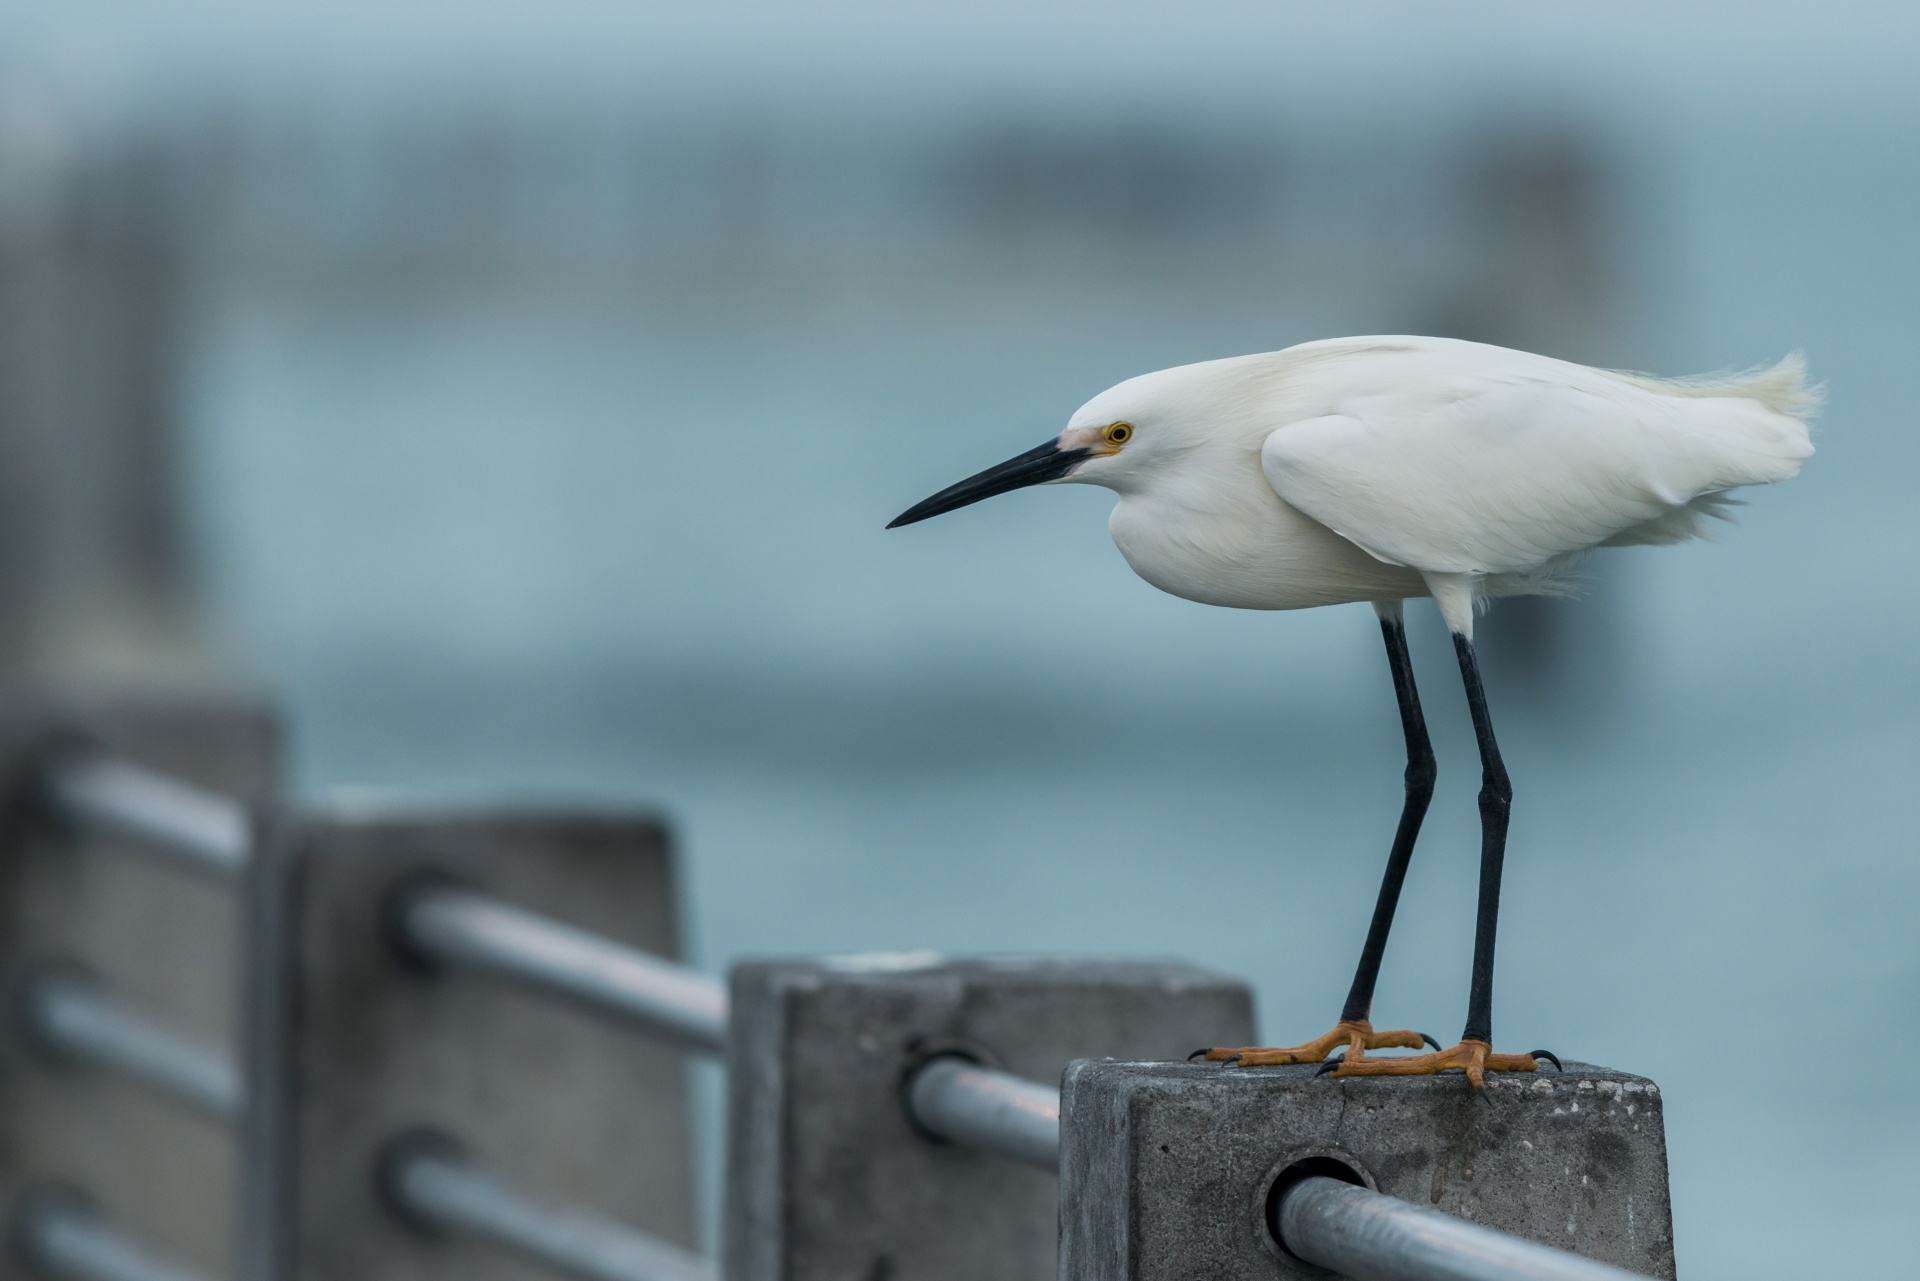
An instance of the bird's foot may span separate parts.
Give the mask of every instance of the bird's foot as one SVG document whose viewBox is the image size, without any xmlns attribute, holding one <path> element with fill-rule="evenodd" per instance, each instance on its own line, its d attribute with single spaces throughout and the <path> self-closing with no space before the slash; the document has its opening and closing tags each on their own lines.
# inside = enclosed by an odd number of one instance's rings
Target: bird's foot
<svg viewBox="0 0 1920 1281">
<path fill-rule="evenodd" d="M 1495 1054 L 1487 1042 L 1468 1039 L 1449 1049 L 1422 1055 L 1375 1059 L 1355 1058 L 1351 1055 L 1326 1065 L 1321 1071 L 1340 1077 L 1408 1075 L 1428 1075 L 1454 1070 L 1462 1070 L 1477 1091 L 1483 1087 L 1485 1072 L 1531 1072 L 1537 1070 L 1541 1058 L 1559 1067 L 1559 1060 L 1547 1051 L 1535 1051 L 1530 1054 Z"/>
<path fill-rule="evenodd" d="M 1342 1020 L 1330 1031 L 1300 1046 L 1281 1048 L 1246 1047 L 1221 1047 L 1198 1051 L 1190 1058 L 1236 1063 L 1240 1066 L 1271 1066 L 1322 1062 L 1336 1049 L 1346 1048 L 1346 1061 L 1363 1061 L 1366 1050 L 1386 1048 L 1421 1048 L 1427 1044 L 1438 1050 L 1438 1043 L 1421 1033 L 1409 1030 L 1375 1031 L 1367 1020 Z"/>
</svg>

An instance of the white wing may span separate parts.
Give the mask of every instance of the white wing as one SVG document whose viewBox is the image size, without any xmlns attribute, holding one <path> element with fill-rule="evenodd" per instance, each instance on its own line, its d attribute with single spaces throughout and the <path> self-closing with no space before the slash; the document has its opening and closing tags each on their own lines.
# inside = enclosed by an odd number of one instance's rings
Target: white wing
<svg viewBox="0 0 1920 1281">
<path fill-rule="evenodd" d="M 1692 516 L 1729 488 L 1790 478 L 1811 451 L 1805 424 L 1756 400 L 1579 369 L 1576 378 L 1496 377 L 1422 379 L 1419 387 L 1353 396 L 1346 412 L 1294 422 L 1270 433 L 1262 449 L 1262 471 L 1280 497 L 1383 561 L 1431 573 L 1488 574 L 1527 573 L 1568 555 L 1610 542 L 1670 541 L 1693 533 Z"/>
</svg>

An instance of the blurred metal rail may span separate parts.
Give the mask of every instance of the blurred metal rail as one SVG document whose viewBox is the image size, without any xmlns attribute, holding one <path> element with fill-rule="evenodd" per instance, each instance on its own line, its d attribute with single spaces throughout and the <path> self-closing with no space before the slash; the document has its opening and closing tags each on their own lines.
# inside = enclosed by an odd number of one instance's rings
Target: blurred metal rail
<svg viewBox="0 0 1920 1281">
<path fill-rule="evenodd" d="M 408 894 L 397 915 L 406 943 L 435 961 L 490 972 L 622 1017 L 691 1050 L 718 1054 L 725 1050 L 727 999 L 723 985 L 693 969 L 464 888 L 434 885 Z M 74 755 L 54 760 L 45 771 L 46 793 L 56 810 L 71 823 L 94 825 L 141 841 L 197 868 L 230 877 L 240 875 L 252 853 L 252 822 L 244 805 L 145 766 L 102 755 Z"/>
<path fill-rule="evenodd" d="M 409 892 L 396 915 L 406 944 L 438 962 L 490 972 L 613 1014 L 691 1050 L 718 1054 L 725 1050 L 727 1005 L 725 987 L 706 975 L 594 933 L 519 908 L 474 890 L 434 885 Z M 156 771 L 107 756 L 77 755 L 55 760 L 46 769 L 46 792 L 54 807 L 70 822 L 95 825 L 141 841 L 201 869 L 232 878 L 243 870 L 252 853 L 252 823 L 244 805 Z"/>
<path fill-rule="evenodd" d="M 957 1057 L 939 1057 L 918 1070 L 907 1085 L 906 1102 L 912 1117 L 922 1128 L 953 1143 L 1049 1170 L 1058 1169 L 1060 1138 L 1060 1090 Z"/>
<path fill-rule="evenodd" d="M 1637 1274 L 1488 1228 L 1327 1176 L 1302 1178 L 1283 1193 L 1273 1215 L 1272 1228 L 1287 1250 L 1300 1258 L 1357 1281 L 1645 1281 Z"/>
<path fill-rule="evenodd" d="M 211 1118 L 229 1124 L 238 1120 L 243 1100 L 243 1085 L 231 1057 L 222 1049 L 174 1029 L 107 991 L 100 982 L 76 967 L 49 967 L 29 976 L 21 998 L 29 1034 L 42 1045 L 68 1058 L 112 1069 Z"/>
<path fill-rule="evenodd" d="M 82 1195 L 63 1188 L 30 1189 L 21 1199 L 12 1228 L 18 1248 L 38 1270 L 72 1281 L 213 1281 L 192 1267 L 165 1257 L 149 1244 L 116 1227 Z"/>
<path fill-rule="evenodd" d="M 45 784 L 48 797 L 69 821 L 94 825 L 143 842 L 197 869 L 224 877 L 236 877 L 243 871 L 252 851 L 252 822 L 244 804 L 169 775 L 114 758 L 100 755 L 73 755 L 54 760 L 46 769 Z"/>
<path fill-rule="evenodd" d="M 728 1033 L 728 999 L 724 987 L 711 977 L 594 934 L 506 904 L 484 894 L 452 886 L 422 886 L 406 892 L 395 915 L 406 944 L 438 962 L 463 965 L 505 977 L 620 1016 L 692 1050 L 724 1054 Z M 1059 1143 L 1059 1090 L 958 1058 L 940 1058 L 917 1072 L 907 1093 L 908 1105 L 921 1128 L 953 1142 L 1048 1169 L 1057 1168 Z"/>
<path fill-rule="evenodd" d="M 518 982 L 612 1014 L 692 1051 L 723 1054 L 727 1044 L 728 998 L 724 986 L 707 975 L 592 932 L 555 921 L 466 888 L 422 885 L 405 893 L 394 914 L 405 943 L 435 961 L 475 969 Z"/>
<path fill-rule="evenodd" d="M 593 1212 L 538 1203 L 466 1159 L 445 1142 L 402 1140 L 386 1154 L 383 1172 L 384 1189 L 404 1216 L 432 1228 L 469 1233 L 509 1248 L 568 1275 L 591 1281 L 718 1281 L 717 1269 L 697 1254 Z"/>
</svg>

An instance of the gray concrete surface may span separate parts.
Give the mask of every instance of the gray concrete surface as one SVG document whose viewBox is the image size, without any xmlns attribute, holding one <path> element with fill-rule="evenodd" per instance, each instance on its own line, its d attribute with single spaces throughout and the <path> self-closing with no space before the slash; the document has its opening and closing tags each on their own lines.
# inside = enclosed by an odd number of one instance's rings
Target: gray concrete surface
<svg viewBox="0 0 1920 1281">
<path fill-rule="evenodd" d="M 996 1067 L 1051 1084 L 1072 1059 L 1086 1055 L 1181 1056 L 1200 1044 L 1245 1043 L 1252 1030 L 1250 994 L 1243 984 L 1178 963 L 1047 960 L 954 961 L 919 953 L 794 962 L 748 962 L 733 971 L 725 1276 L 734 1281 L 1051 1281 L 1057 1268 L 1057 1179 L 1053 1173 L 939 1142 L 914 1130 L 899 1099 L 904 1075 L 928 1049 L 959 1048 Z"/>
<path fill-rule="evenodd" d="M 1241 1069 L 1211 1064 L 1081 1061 L 1067 1069 L 1062 1098 L 1061 1281 L 1263 1281 L 1328 1275 L 1285 1255 L 1267 1227 L 1267 1205 L 1277 1180 L 1298 1162 L 1338 1163 L 1371 1188 L 1466 1219 L 1650 1276 L 1675 1276 L 1661 1097 L 1657 1086 L 1643 1078 L 1569 1061 L 1565 1073 L 1489 1075 L 1485 1095 L 1477 1097 L 1462 1076 L 1339 1079 L 1315 1076 L 1315 1066 Z"/>
</svg>

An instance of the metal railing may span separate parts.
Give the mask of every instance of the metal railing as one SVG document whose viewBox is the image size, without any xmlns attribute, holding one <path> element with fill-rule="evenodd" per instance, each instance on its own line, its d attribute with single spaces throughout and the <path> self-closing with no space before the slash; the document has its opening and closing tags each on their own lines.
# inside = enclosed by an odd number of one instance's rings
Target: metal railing
<svg viewBox="0 0 1920 1281">
<path fill-rule="evenodd" d="M 405 949 L 432 962 L 503 977 L 609 1013 L 689 1050 L 719 1054 L 725 1047 L 727 1008 L 725 990 L 705 974 L 462 887 L 424 884 L 404 887 L 394 915 Z M 445 1141 L 434 1148 L 397 1144 L 377 1175 L 392 1206 L 412 1222 L 487 1239 L 585 1281 L 715 1281 L 715 1270 L 700 1256 L 593 1212 L 538 1202 L 469 1161 Z M 113 994 L 81 967 L 56 963 L 29 976 L 21 999 L 27 1030 L 39 1045 L 65 1060 L 110 1070 L 217 1121 L 235 1123 L 245 1103 L 241 1076 L 230 1053 L 182 1033 Z M 44 791 L 51 808 L 68 823 L 112 831 L 193 868 L 232 879 L 243 873 L 253 852 L 252 817 L 239 802 L 143 767 L 109 757 L 68 755 L 47 766 Z M 38 1267 L 79 1281 L 206 1281 L 113 1226 L 80 1195 L 46 1196 L 22 1208 L 15 1234 Z"/>
<path fill-rule="evenodd" d="M 724 1054 L 728 1039 L 729 1005 L 723 985 L 700 972 L 461 886 L 435 880 L 397 886 L 392 915 L 399 946 L 430 963 L 492 975 L 609 1014 L 694 1053 Z M 1361 1281 L 1625 1281 L 1634 1274 L 1327 1177 L 1308 1177 L 1289 1187 L 1273 1206 L 1270 1227 L 1282 1247 L 1299 1258 Z M 472 1162 L 449 1141 L 402 1141 L 389 1149 L 378 1178 L 394 1209 L 417 1223 L 485 1238 L 585 1281 L 716 1281 L 713 1267 L 698 1256 L 593 1212 L 538 1203 Z M 55 970 L 37 977 L 28 1003 L 37 1036 L 62 1053 L 119 1070 L 212 1116 L 231 1120 L 239 1111 L 242 1087 L 230 1060 L 117 1001 L 80 973 Z M 47 794 L 69 821 L 98 824 L 144 841 L 203 870 L 236 876 L 251 856 L 252 822 L 240 804 L 146 769 L 111 759 L 70 757 L 50 769 Z M 924 1132 L 954 1144 L 1057 1171 L 1060 1145 L 1060 1090 L 958 1057 L 938 1057 L 919 1067 L 902 1094 L 910 1120 Z M 31 1246 L 52 1270 L 87 1281 L 201 1281 L 115 1232 L 90 1210 L 71 1206 L 37 1211 Z"/>
<path fill-rule="evenodd" d="M 717 1281 L 717 1270 L 704 1258 L 597 1213 L 537 1202 L 467 1159 L 453 1143 L 438 1136 L 403 1137 L 382 1158 L 381 1180 L 385 1194 L 401 1215 L 431 1228 L 466 1232 L 509 1248 L 563 1273 L 589 1281 Z"/>
<path fill-rule="evenodd" d="M 21 999 L 29 1035 L 41 1046 L 59 1056 L 112 1069 L 215 1120 L 231 1124 L 239 1119 L 244 1092 L 237 1067 L 223 1050 L 179 1031 L 114 995 L 83 969 L 61 965 L 48 967 L 27 977 Z"/>
<path fill-rule="evenodd" d="M 403 889 L 394 909 L 394 919 L 407 947 L 434 961 L 489 973 L 607 1013 L 637 1025 L 641 1030 L 693 1051 L 720 1054 L 727 1048 L 728 1000 L 725 988 L 707 975 L 592 932 L 559 922 L 469 889 L 428 883 Z"/>
<path fill-rule="evenodd" d="M 919 1068 L 904 1093 L 912 1119 L 924 1130 L 957 1145 L 988 1152 L 1044 1169 L 1058 1170 L 1060 1141 L 1060 1095 L 1057 1089 L 957 1057 L 938 1057 Z"/>
<path fill-rule="evenodd" d="M 32 1188 L 21 1197 L 11 1230 L 22 1254 L 40 1271 L 72 1281 L 213 1281 L 192 1267 L 176 1261 L 110 1222 L 86 1197 L 68 1188 Z"/>
<path fill-rule="evenodd" d="M 725 989 L 708 976 L 598 934 L 551 919 L 466 887 L 429 882 L 403 887 L 394 917 L 407 947 L 434 962 L 488 972 L 631 1021 L 652 1034 L 698 1052 L 724 1053 L 728 1005 Z M 46 793 L 54 808 L 71 823 L 95 825 L 145 843 L 200 870 L 238 877 L 252 855 L 252 822 L 246 807 L 234 800 L 142 766 L 104 756 L 70 755 L 52 761 L 46 771 Z"/>
<path fill-rule="evenodd" d="M 237 876 L 245 868 L 253 846 L 252 823 L 247 808 L 232 799 L 155 770 L 103 755 L 73 754 L 53 760 L 45 770 L 44 783 L 49 802 L 70 822 L 93 825 L 140 841 L 200 871 L 226 877 Z"/>
<path fill-rule="evenodd" d="M 440 1229 L 463 1231 L 508 1246 L 567 1275 L 598 1281 L 716 1281 L 714 1270 L 697 1255 L 595 1213 L 538 1203 L 466 1160 L 448 1140 L 431 1145 L 402 1142 L 381 1162 L 386 1196 L 408 1219 Z M 237 1070 L 224 1053 L 171 1030 L 111 995 L 85 974 L 55 970 L 31 978 L 26 999 L 30 1029 L 43 1045 L 72 1060 L 115 1071 L 207 1116 L 230 1123 L 241 1111 L 242 1091 Z M 18 1227 L 31 1255 L 49 1270 L 86 1281 L 201 1281 L 110 1225 L 78 1197 L 49 1198 Z"/>
<path fill-rule="evenodd" d="M 727 1045 L 729 1013 L 725 986 L 706 974 L 464 888 L 428 882 L 403 888 L 393 915 L 406 947 L 438 963 L 465 967 L 535 988 L 627 1021 L 643 1031 L 694 1052 L 724 1054 Z M 921 1128 L 948 1141 L 1045 1168 L 1057 1169 L 1059 1145 L 1059 1094 L 1057 1089 L 955 1057 L 941 1057 L 917 1072 L 906 1094 L 911 1117 Z"/>
<path fill-rule="evenodd" d="M 1357 1281 L 1645 1281 L 1640 1275 L 1516 1237 L 1353 1184 L 1322 1176 L 1309 1176 L 1292 1185 L 1279 1197 L 1270 1225 L 1277 1239 L 1292 1255 Z"/>
</svg>

